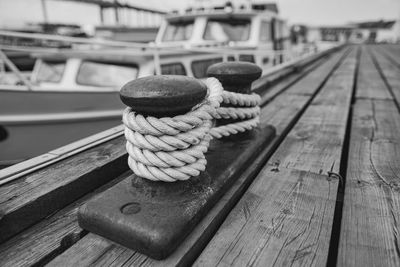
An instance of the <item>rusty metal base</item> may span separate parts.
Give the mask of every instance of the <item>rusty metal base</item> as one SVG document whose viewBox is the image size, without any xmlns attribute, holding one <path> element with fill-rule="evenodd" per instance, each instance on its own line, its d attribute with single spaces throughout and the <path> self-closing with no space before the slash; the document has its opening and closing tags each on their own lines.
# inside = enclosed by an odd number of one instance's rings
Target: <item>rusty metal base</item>
<svg viewBox="0 0 400 267">
<path fill-rule="evenodd" d="M 212 141 L 206 156 L 208 162 L 206 171 L 199 176 L 183 182 L 168 183 L 154 182 L 132 175 L 93 199 L 80 208 L 78 215 L 79 223 L 81 227 L 156 259 L 163 259 L 173 252 L 195 226 L 206 214 L 247 167 L 275 136 L 275 129 L 271 126 L 238 136 Z"/>
</svg>

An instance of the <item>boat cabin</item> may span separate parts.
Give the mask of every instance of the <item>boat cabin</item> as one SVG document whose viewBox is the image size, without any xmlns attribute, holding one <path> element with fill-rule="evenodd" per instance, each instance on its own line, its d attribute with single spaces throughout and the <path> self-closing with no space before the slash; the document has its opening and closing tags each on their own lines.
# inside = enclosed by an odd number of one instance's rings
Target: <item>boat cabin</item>
<svg viewBox="0 0 400 267">
<path fill-rule="evenodd" d="M 159 73 L 165 75 L 183 75 L 198 78 L 205 78 L 207 68 L 212 64 L 225 61 L 246 61 L 256 63 L 265 70 L 276 64 L 280 63 L 279 56 L 271 53 L 257 54 L 252 51 L 240 50 L 226 50 L 222 53 L 211 52 L 203 51 L 205 52 L 183 51 L 180 49 L 163 50 L 158 52 L 158 60 L 155 59 L 155 50 L 144 51 L 120 50 L 103 50 L 82 51 L 72 50 L 53 53 L 33 54 L 37 59 L 30 78 L 34 90 L 77 91 L 118 91 L 122 85 L 131 80 Z M 159 71 L 157 68 L 157 61 L 159 62 Z"/>
<path fill-rule="evenodd" d="M 165 19 L 161 26 L 155 42 L 159 46 L 172 46 L 181 45 L 184 47 L 204 47 L 227 46 L 234 48 L 255 48 L 277 50 L 281 50 L 288 49 L 290 44 L 289 36 L 290 32 L 285 20 L 281 19 L 278 14 L 278 10 L 275 4 L 251 4 L 236 6 L 229 2 L 225 6 L 203 7 L 187 9 L 185 13 L 181 14 L 176 12 L 166 15 Z"/>
</svg>

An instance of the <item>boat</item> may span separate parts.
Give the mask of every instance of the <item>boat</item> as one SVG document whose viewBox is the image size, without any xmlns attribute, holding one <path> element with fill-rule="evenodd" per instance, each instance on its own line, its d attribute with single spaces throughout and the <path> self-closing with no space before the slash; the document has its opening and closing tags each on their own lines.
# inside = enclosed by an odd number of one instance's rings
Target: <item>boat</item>
<svg viewBox="0 0 400 267">
<path fill-rule="evenodd" d="M 19 79 L 17 84 L 0 85 L 0 165 L 10 165 L 120 124 L 123 107 L 119 100 L 119 88 L 129 80 L 156 74 L 185 75 L 201 79 L 205 78 L 207 68 L 212 64 L 224 61 L 247 61 L 257 63 L 265 72 L 272 67 L 305 55 L 300 53 L 293 54 L 289 48 L 289 32 L 285 21 L 279 18 L 278 13 L 267 4 L 261 4 L 236 7 L 231 4 L 219 7 L 187 10 L 184 14 L 175 13 L 167 14 L 154 43 L 146 44 L 82 38 L 0 32 L 0 35 L 9 35 L 75 43 L 69 48 L 61 48 L 47 49 L 30 47 L 31 55 L 36 59 L 33 71 L 29 79 L 23 76 L 6 58 L 0 47 L 0 56 L 17 75 Z M 21 51 L 21 47 L 4 47 Z"/>
</svg>

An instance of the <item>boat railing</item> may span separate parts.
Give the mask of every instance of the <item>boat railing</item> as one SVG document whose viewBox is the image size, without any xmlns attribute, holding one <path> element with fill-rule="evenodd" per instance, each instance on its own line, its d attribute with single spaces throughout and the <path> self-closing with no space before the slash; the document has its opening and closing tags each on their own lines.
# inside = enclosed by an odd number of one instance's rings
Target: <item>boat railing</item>
<svg viewBox="0 0 400 267">
<path fill-rule="evenodd" d="M 292 57 L 299 52 L 291 50 L 274 50 L 250 47 L 246 48 L 231 46 L 227 47 L 225 43 L 222 42 L 220 46 L 208 47 L 195 47 L 197 46 L 188 47 L 180 45 L 172 46 L 161 46 L 154 43 L 146 43 L 130 42 L 106 40 L 97 38 L 90 38 L 72 37 L 46 34 L 30 33 L 24 33 L 8 31 L 0 31 L 0 36 L 3 36 L 19 38 L 26 38 L 50 41 L 58 41 L 64 43 L 69 43 L 73 45 L 80 45 L 79 50 L 88 51 L 86 52 L 93 51 L 93 48 L 102 48 L 102 53 L 106 47 L 109 47 L 131 49 L 130 53 L 143 53 L 143 51 L 150 51 L 156 54 L 164 51 L 167 52 L 178 52 L 183 50 L 188 52 L 205 53 L 231 54 L 234 53 L 263 53 L 261 54 L 269 53 L 279 56 L 283 54 Z M 4 49 L 35 49 L 37 50 L 44 47 L 27 46 L 29 47 L 18 46 L 2 45 L 0 47 Z M 64 50 L 63 48 L 49 48 L 48 52 L 58 52 Z M 124 51 L 125 53 L 129 51 Z"/>
<path fill-rule="evenodd" d="M 7 57 L 5 53 L 0 49 L 0 59 L 2 63 L 0 65 L 3 65 L 2 70 L 4 69 L 4 72 L 1 72 L 2 74 L 6 72 L 5 71 L 4 64 L 14 73 L 27 88 L 28 90 L 32 90 L 33 87 L 31 83 L 20 71 L 11 60 Z"/>
<path fill-rule="evenodd" d="M 267 56 L 277 65 L 284 64 L 288 62 L 292 63 L 297 60 L 302 59 L 317 51 L 310 49 L 305 51 L 285 50 L 275 50 L 251 47 L 218 46 L 212 47 L 197 47 L 167 46 L 159 46 L 154 43 L 145 44 L 141 43 L 106 40 L 95 38 L 85 38 L 33 33 L 26 33 L 7 31 L 0 31 L 0 36 L 19 38 L 26 38 L 60 42 L 64 43 L 70 43 L 72 48 L 54 47 L 28 46 L 0 44 L 0 59 L 18 78 L 22 84 L 26 85 L 28 90 L 32 90 L 32 83 L 23 75 L 2 50 L 22 51 L 32 53 L 44 53 L 48 54 L 55 53 L 65 53 L 68 51 L 73 51 L 77 53 L 96 55 L 141 55 L 139 56 L 147 55 L 153 58 L 155 72 L 157 75 L 161 74 L 161 70 L 160 57 L 164 54 L 179 54 L 186 53 L 215 54 L 222 55 L 226 61 L 229 55 L 238 58 L 242 55 Z"/>
</svg>

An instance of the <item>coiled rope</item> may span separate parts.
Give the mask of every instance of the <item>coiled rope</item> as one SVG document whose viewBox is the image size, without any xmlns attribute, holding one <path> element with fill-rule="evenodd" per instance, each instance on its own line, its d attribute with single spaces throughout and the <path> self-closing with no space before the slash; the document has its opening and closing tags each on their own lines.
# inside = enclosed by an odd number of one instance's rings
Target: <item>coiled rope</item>
<svg viewBox="0 0 400 267">
<path fill-rule="evenodd" d="M 123 116 L 123 122 L 125 126 L 125 136 L 127 140 L 126 148 L 129 155 L 128 160 L 128 164 L 135 174 L 141 177 L 155 181 L 173 182 L 179 180 L 186 180 L 194 176 L 198 176 L 200 172 L 205 170 L 206 164 L 206 160 L 204 154 L 208 149 L 211 138 L 208 134 L 212 125 L 212 119 L 218 116 L 216 111 L 223 99 L 221 95 L 223 90 L 222 86 L 218 80 L 214 78 L 209 78 L 205 81 L 209 91 L 208 97 L 203 102 L 196 106 L 189 113 L 169 118 L 170 117 L 157 118 L 150 116 L 146 117 L 136 113 L 130 108 L 125 109 Z"/>
<path fill-rule="evenodd" d="M 126 108 L 123 114 L 123 122 L 125 126 L 126 147 L 128 154 L 128 165 L 135 174 L 144 178 L 155 181 L 174 182 L 180 180 L 185 180 L 198 175 L 205 170 L 207 162 L 204 155 L 207 151 L 212 137 L 219 138 L 254 128 L 259 122 L 260 110 L 259 106 L 261 99 L 257 94 L 248 95 L 224 91 L 220 82 L 214 78 L 207 78 L 206 83 L 209 93 L 206 99 L 186 114 L 173 117 L 156 118 L 151 116 L 146 117 L 137 113 L 130 108 Z M 212 128 L 212 119 L 239 119 L 242 121 Z M 220 107 L 220 103 L 231 104 L 239 107 Z"/>
<path fill-rule="evenodd" d="M 239 107 L 221 107 L 217 108 L 217 115 L 216 119 L 229 119 L 240 120 L 240 121 L 216 127 L 212 128 L 209 133 L 212 137 L 216 138 L 220 138 L 224 136 L 227 136 L 255 128 L 259 123 L 260 108 L 261 98 L 258 94 L 243 94 L 225 91 L 222 92 L 223 103 L 233 105 Z"/>
</svg>

